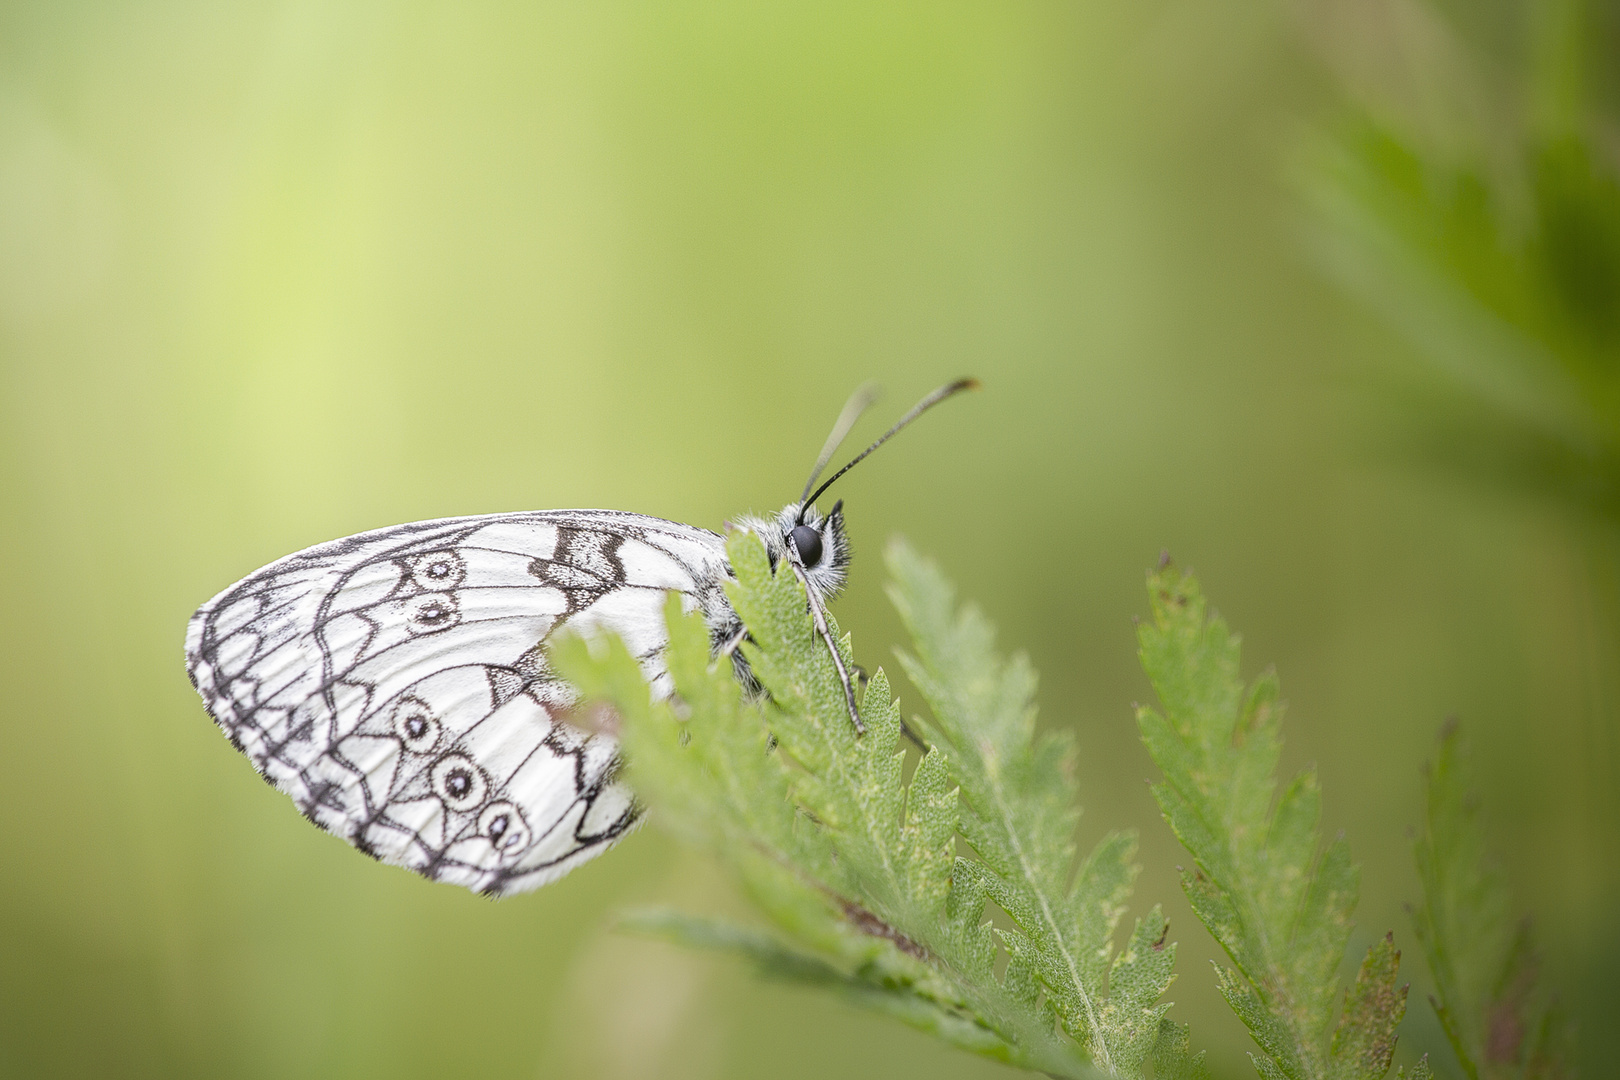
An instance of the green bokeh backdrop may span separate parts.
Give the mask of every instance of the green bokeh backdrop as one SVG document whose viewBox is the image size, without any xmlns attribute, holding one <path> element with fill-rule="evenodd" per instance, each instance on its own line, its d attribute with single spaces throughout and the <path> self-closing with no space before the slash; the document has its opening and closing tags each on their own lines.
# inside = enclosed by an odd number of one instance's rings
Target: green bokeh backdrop
<svg viewBox="0 0 1620 1080">
<path fill-rule="evenodd" d="M 806 993 L 756 984 L 732 965 L 608 934 L 610 912 L 635 901 L 730 905 L 721 878 L 651 828 L 556 886 L 499 905 L 368 861 L 308 825 L 218 735 L 186 682 L 179 645 L 190 610 L 242 574 L 289 551 L 350 532 L 418 518 L 548 506 L 623 508 L 709 526 L 792 499 L 844 395 L 868 378 L 888 387 L 882 420 L 946 378 L 976 373 L 985 391 L 942 408 L 841 483 L 858 556 L 839 614 L 868 666 L 885 662 L 898 634 L 876 553 L 899 530 L 937 558 L 1043 672 L 1043 718 L 1080 732 L 1086 845 L 1112 826 L 1144 830 L 1140 907 L 1164 901 L 1183 949 L 1176 1010 L 1224 1077 L 1250 1076 L 1245 1037 L 1213 991 L 1213 947 L 1178 895 L 1175 850 L 1152 806 L 1129 706 L 1148 691 L 1133 658 L 1143 569 L 1168 547 L 1244 633 L 1251 670 L 1276 662 L 1290 703 L 1288 765 L 1320 764 L 1329 830 L 1345 830 L 1366 874 L 1355 949 L 1393 927 L 1419 991 L 1427 984 L 1401 905 L 1416 890 L 1404 830 L 1417 819 L 1418 768 L 1444 715 L 1463 716 L 1476 742 L 1496 840 L 1591 1046 L 1611 1045 L 1616 976 L 1616 695 L 1612 549 L 1560 507 L 1407 466 L 1385 452 L 1353 372 L 1402 346 L 1323 283 L 1306 256 L 1284 166 L 1300 133 L 1333 105 L 1296 10 L 1250 0 L 1059 3 L 343 3 L 134 1 L 0 4 L 0 1027 L 0 1074 L 20 1076 L 986 1077 L 1006 1072 Z M 1401 1056 L 1440 1046 L 1437 1025 L 1416 993 Z"/>
</svg>

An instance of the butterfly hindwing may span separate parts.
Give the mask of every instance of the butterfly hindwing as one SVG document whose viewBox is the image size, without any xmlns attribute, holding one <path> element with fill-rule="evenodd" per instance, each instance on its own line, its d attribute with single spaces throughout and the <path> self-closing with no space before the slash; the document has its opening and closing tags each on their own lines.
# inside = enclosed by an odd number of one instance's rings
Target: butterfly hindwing
<svg viewBox="0 0 1620 1080">
<path fill-rule="evenodd" d="M 563 624 L 586 634 L 607 628 L 626 640 L 656 691 L 665 693 L 663 599 L 672 590 L 716 619 L 729 611 L 720 585 L 729 573 L 720 536 L 691 527 L 613 511 L 549 511 L 442 520 L 399 526 L 322 544 L 273 563 L 221 593 L 196 613 L 187 631 L 188 671 L 214 719 L 268 781 L 291 796 L 310 819 L 379 859 L 482 891 L 503 895 L 540 886 L 604 850 L 633 826 L 638 813 L 629 792 L 615 778 L 618 757 L 611 738 L 583 733 L 557 720 L 574 694 L 547 666 L 544 642 Z"/>
</svg>

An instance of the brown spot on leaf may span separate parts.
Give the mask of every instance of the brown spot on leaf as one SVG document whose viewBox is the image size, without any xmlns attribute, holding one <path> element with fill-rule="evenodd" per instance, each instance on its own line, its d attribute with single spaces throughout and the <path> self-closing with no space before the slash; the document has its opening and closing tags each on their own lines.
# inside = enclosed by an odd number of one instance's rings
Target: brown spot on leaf
<svg viewBox="0 0 1620 1080">
<path fill-rule="evenodd" d="M 840 898 L 840 906 L 846 919 L 861 932 L 890 941 L 902 951 L 920 960 L 926 961 L 930 958 L 927 949 L 888 924 L 871 912 L 852 901 Z"/>
</svg>

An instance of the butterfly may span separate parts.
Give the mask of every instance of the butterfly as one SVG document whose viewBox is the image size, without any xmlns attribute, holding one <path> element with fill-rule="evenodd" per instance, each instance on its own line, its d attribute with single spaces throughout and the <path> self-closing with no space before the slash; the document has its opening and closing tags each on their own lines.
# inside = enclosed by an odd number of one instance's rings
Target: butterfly
<svg viewBox="0 0 1620 1080">
<path fill-rule="evenodd" d="M 562 627 L 585 635 L 614 632 L 628 644 L 656 697 L 673 691 L 663 660 L 665 596 L 678 593 L 685 612 L 701 611 L 718 658 L 730 658 L 745 685 L 753 681 L 738 647 L 747 635 L 723 588 L 733 575 L 720 534 L 643 515 L 607 510 L 552 510 L 442 519 L 392 526 L 320 544 L 275 561 L 222 591 L 193 614 L 186 635 L 187 672 L 212 718 L 269 784 L 290 796 L 306 818 L 381 861 L 496 897 L 523 892 L 553 881 L 611 846 L 638 823 L 641 808 L 620 778 L 620 758 L 610 735 L 584 732 L 566 721 L 579 696 L 549 665 L 546 644 Z M 934 391 L 818 488 L 815 482 L 873 395 L 862 389 L 846 404 L 799 498 L 770 518 L 742 518 L 736 524 L 762 537 L 774 568 L 789 567 L 805 588 L 814 624 L 838 667 L 852 724 L 862 729 L 850 674 L 828 631 L 824 605 L 843 588 L 851 557 L 840 501 L 824 516 L 814 504 L 830 485 L 931 406 L 977 383 L 965 378 Z"/>
</svg>

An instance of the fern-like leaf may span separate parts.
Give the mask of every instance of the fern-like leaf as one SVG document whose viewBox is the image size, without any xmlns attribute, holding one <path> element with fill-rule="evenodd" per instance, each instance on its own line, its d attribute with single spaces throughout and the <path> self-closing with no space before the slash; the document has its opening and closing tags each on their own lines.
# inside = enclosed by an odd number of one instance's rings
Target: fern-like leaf
<svg viewBox="0 0 1620 1080">
<path fill-rule="evenodd" d="M 750 633 L 743 650 L 768 697 L 747 701 L 727 663 L 714 663 L 702 618 L 682 615 L 674 598 L 667 611 L 670 640 L 665 656 L 676 694 L 668 701 L 652 702 L 638 665 L 620 642 L 564 641 L 553 649 L 554 663 L 590 699 L 612 702 L 632 783 L 666 824 L 730 862 L 772 927 L 768 932 L 668 915 L 639 924 L 676 940 L 739 953 L 776 977 L 824 986 L 854 1004 L 888 1014 L 965 1049 L 1056 1076 L 1092 1075 L 1082 1048 L 1058 1035 L 1038 999 L 1011 976 L 1012 990 L 994 978 L 995 940 L 981 919 L 992 875 L 955 858 L 958 780 L 944 747 L 924 754 L 907 779 L 899 710 L 882 671 L 875 672 L 860 704 L 865 734 L 853 729 L 831 658 L 811 622 L 803 589 L 792 575 L 775 573 L 758 537 L 739 532 L 727 544 L 736 578 L 727 593 Z M 1159 962 L 1161 940 L 1153 937 L 1123 969 L 1133 987 Z M 853 668 L 848 639 L 839 639 L 846 665 Z"/>
<path fill-rule="evenodd" d="M 898 540 L 889 547 L 890 594 L 915 644 L 915 655 L 901 654 L 903 667 L 931 707 L 933 723 L 918 720 L 925 734 L 946 751 L 961 789 L 960 830 L 982 863 L 957 862 L 957 876 L 1004 909 L 1016 927 L 999 935 L 1010 958 L 1004 981 L 1006 992 L 1032 1003 L 1041 991 L 1065 1030 L 1085 1047 L 1098 1067 L 1114 1075 L 1137 1076 L 1153 1053 L 1169 1003 L 1160 1000 L 1173 977 L 1175 946 L 1166 942 L 1168 924 L 1157 907 L 1137 923 L 1125 949 L 1114 956 L 1113 938 L 1137 873 L 1135 836 L 1117 833 L 1106 836 L 1075 870 L 1074 828 L 1079 815 L 1070 737 L 1062 734 L 1036 735 L 1033 699 L 1036 678 L 1023 655 L 1005 661 L 994 652 L 994 630 L 973 607 L 955 608 L 953 589 L 934 566 Z M 981 932 L 982 903 L 963 903 L 953 914 L 951 931 L 961 950 L 987 966 L 990 955 Z"/>
<path fill-rule="evenodd" d="M 1138 709 L 1141 736 L 1165 778 L 1152 789 L 1166 820 L 1196 862 L 1182 879 L 1194 911 L 1228 954 L 1235 968 L 1218 972 L 1219 989 L 1259 1045 L 1255 1068 L 1268 1080 L 1377 1080 L 1387 1073 L 1407 992 L 1395 982 L 1399 957 L 1389 937 L 1373 946 L 1340 1010 L 1336 970 L 1345 949 L 1358 889 L 1358 875 L 1342 837 L 1318 852 L 1319 791 L 1313 770 L 1302 773 L 1277 797 L 1275 774 L 1281 749 L 1278 683 L 1269 672 L 1246 689 L 1239 675 L 1239 644 L 1221 619 L 1209 615 L 1197 581 L 1165 566 L 1148 578 L 1153 619 L 1139 627 L 1140 657 L 1164 710 Z"/>
</svg>

